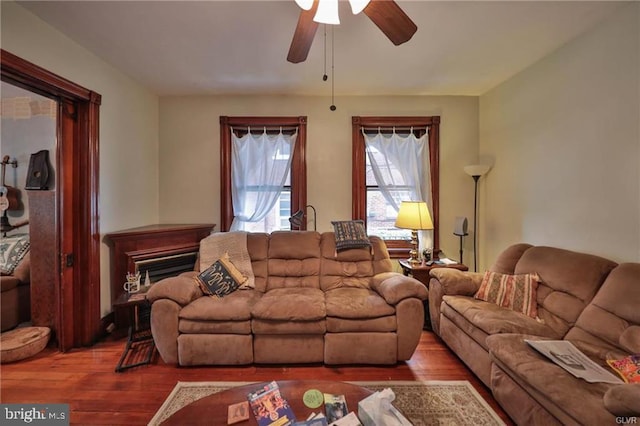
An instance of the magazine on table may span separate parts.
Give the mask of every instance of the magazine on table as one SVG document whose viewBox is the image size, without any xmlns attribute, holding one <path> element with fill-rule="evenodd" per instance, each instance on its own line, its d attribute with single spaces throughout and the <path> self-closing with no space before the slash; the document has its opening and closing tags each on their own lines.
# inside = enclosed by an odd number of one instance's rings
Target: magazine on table
<svg viewBox="0 0 640 426">
<path fill-rule="evenodd" d="M 248 394 L 247 398 L 259 426 L 288 426 L 293 424 L 296 419 L 294 414 L 287 400 L 283 398 L 280 393 L 279 387 L 274 380 L 263 387 L 253 392 Z"/>
<path fill-rule="evenodd" d="M 345 396 L 343 395 L 336 395 L 332 394 L 324 393 L 324 399 L 327 422 L 330 424 L 343 417 L 347 415 L 348 411 Z"/>
<path fill-rule="evenodd" d="M 590 383 L 599 382 L 617 384 L 621 384 L 624 382 L 594 362 L 590 359 L 569 341 L 563 340 L 529 340 L 525 339 L 525 342 L 544 355 L 561 367 L 576 377 L 581 378 Z"/>
</svg>

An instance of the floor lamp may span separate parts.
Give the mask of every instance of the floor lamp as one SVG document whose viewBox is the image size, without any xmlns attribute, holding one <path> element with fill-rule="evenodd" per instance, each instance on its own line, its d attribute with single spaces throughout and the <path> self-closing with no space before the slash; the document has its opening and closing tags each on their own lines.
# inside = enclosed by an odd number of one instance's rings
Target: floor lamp
<svg viewBox="0 0 640 426">
<path fill-rule="evenodd" d="M 477 272 L 477 216 L 478 182 L 479 178 L 490 170 L 491 166 L 489 165 L 483 165 L 470 165 L 464 167 L 464 171 L 474 179 L 474 224 L 473 237 L 474 259 L 474 271 Z"/>
<path fill-rule="evenodd" d="M 292 227 L 297 227 L 299 231 L 302 227 L 302 221 L 305 214 L 306 209 L 310 207 L 313 211 L 313 215 L 314 231 L 318 230 L 317 229 L 316 220 L 316 210 L 314 206 L 310 205 L 306 205 L 303 210 L 302 208 L 296 212 L 289 218 L 289 222 L 291 223 Z"/>
</svg>

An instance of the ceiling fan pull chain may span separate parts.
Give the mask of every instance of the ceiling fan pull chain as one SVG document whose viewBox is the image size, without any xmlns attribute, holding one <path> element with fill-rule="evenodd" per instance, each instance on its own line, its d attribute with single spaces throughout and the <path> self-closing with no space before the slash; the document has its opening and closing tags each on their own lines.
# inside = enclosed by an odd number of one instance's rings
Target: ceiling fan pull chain
<svg viewBox="0 0 640 426">
<path fill-rule="evenodd" d="M 322 76 L 323 81 L 327 81 L 328 77 L 327 72 L 327 46 L 326 39 L 327 37 L 326 24 L 323 25 L 324 33 L 324 48 L 323 46 L 324 52 L 324 59 L 323 78 Z"/>
<path fill-rule="evenodd" d="M 335 81 L 334 52 L 334 25 L 331 28 L 331 74 L 332 72 L 331 81 L 331 103 L 330 110 L 334 111 L 336 110 L 334 94 L 335 85 Z"/>
</svg>

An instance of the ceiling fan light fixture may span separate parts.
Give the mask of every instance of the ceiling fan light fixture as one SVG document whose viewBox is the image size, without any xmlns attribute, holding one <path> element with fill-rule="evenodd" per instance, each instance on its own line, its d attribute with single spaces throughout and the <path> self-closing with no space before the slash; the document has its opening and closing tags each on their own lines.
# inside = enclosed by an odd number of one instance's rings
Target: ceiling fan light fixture
<svg viewBox="0 0 640 426">
<path fill-rule="evenodd" d="M 333 25 L 337 25 L 341 22 L 339 21 L 338 4 L 338 0 L 320 0 L 318 4 L 317 10 L 315 15 L 313 21 L 320 23 Z"/>
<path fill-rule="evenodd" d="M 349 0 L 349 1 L 352 11 L 353 14 L 356 15 L 363 11 L 366 7 L 369 4 L 370 0 Z"/>
<path fill-rule="evenodd" d="M 313 1 L 315 0 L 295 0 L 296 4 L 301 8 L 304 10 L 310 10 L 313 5 Z"/>
</svg>

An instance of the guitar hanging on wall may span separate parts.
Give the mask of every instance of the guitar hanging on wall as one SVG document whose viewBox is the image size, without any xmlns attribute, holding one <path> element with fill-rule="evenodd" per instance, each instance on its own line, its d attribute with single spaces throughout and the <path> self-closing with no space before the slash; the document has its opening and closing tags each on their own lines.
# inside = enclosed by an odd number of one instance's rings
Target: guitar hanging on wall
<svg viewBox="0 0 640 426">
<path fill-rule="evenodd" d="M 19 192 L 16 188 L 6 185 L 5 183 L 6 165 L 11 164 L 15 169 L 17 166 L 17 160 L 10 161 L 10 157 L 6 154 L 3 158 L 1 165 L 2 171 L 2 178 L 0 188 L 0 209 L 5 216 L 7 210 L 12 210 L 17 209 L 19 204 L 18 200 L 18 196 Z"/>
<path fill-rule="evenodd" d="M 28 223 L 28 221 L 14 225 L 10 225 L 7 214 L 8 210 L 15 210 L 19 208 L 19 199 L 20 191 L 13 187 L 6 185 L 5 182 L 6 166 L 10 164 L 13 168 L 17 168 L 17 160 L 10 161 L 10 157 L 6 154 L 1 161 L 1 174 L 0 197 L 0 211 L 2 211 L 2 215 L 0 218 L 0 230 L 5 237 L 6 233 L 20 226 L 22 226 Z"/>
</svg>

